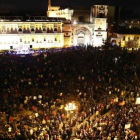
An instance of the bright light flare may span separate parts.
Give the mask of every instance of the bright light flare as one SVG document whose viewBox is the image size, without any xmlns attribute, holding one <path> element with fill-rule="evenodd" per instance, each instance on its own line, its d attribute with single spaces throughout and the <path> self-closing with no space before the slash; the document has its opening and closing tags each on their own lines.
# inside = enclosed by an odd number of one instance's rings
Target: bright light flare
<svg viewBox="0 0 140 140">
<path fill-rule="evenodd" d="M 68 103 L 70 104 L 66 104 L 65 109 L 67 111 L 71 111 L 76 109 L 76 107 L 75 103 Z"/>
<path fill-rule="evenodd" d="M 74 20 L 73 24 L 77 24 L 76 20 L 75 22 Z"/>
<path fill-rule="evenodd" d="M 136 103 L 134 104 L 139 105 L 140 105 L 140 97 L 139 97 L 137 98 L 136 99 Z"/>
</svg>

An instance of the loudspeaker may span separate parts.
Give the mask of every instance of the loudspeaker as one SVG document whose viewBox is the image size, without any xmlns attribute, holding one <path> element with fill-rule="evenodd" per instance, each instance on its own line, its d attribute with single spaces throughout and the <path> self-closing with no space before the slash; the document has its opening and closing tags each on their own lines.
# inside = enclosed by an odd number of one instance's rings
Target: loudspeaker
<svg viewBox="0 0 140 140">
<path fill-rule="evenodd" d="M 13 46 L 10 46 L 10 49 L 13 49 Z"/>
<path fill-rule="evenodd" d="M 30 49 L 32 49 L 32 45 L 30 45 Z"/>
</svg>

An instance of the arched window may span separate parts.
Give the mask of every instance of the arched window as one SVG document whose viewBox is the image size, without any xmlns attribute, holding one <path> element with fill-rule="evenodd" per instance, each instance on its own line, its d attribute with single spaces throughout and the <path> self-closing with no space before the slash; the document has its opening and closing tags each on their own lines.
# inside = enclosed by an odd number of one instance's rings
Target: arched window
<svg viewBox="0 0 140 140">
<path fill-rule="evenodd" d="M 54 31 L 57 32 L 57 28 L 55 28 Z"/>
<path fill-rule="evenodd" d="M 43 27 L 43 31 L 46 31 L 45 27 L 44 29 Z"/>
<path fill-rule="evenodd" d="M 32 27 L 31 31 L 33 32 L 34 30 Z"/>
<path fill-rule="evenodd" d="M 22 32 L 22 30 L 23 29 L 19 28 L 19 32 Z"/>
</svg>

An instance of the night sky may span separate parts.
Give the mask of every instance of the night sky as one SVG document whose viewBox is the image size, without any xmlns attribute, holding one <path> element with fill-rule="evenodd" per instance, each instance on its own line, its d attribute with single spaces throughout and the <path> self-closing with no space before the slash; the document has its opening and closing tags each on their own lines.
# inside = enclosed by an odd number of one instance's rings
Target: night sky
<svg viewBox="0 0 140 140">
<path fill-rule="evenodd" d="M 0 0 L 0 11 L 6 9 L 7 9 L 12 12 L 13 11 L 46 11 L 47 9 L 47 0 Z M 96 4 L 108 4 L 109 2 L 110 1 L 110 5 L 113 5 L 122 6 L 126 8 L 131 9 L 132 5 L 134 6 L 134 4 L 139 11 L 140 7 L 139 0 L 85 0 L 86 1 L 82 0 L 52 0 L 52 5 L 55 6 L 79 6 L 77 5 L 86 6 L 90 6 Z"/>
</svg>

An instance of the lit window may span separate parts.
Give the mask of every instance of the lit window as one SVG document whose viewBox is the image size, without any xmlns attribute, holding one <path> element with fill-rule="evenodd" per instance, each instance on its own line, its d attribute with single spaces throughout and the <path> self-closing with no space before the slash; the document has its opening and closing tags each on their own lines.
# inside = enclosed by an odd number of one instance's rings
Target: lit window
<svg viewBox="0 0 140 140">
<path fill-rule="evenodd" d="M 123 41 L 125 41 L 125 36 L 123 36 Z"/>
</svg>

